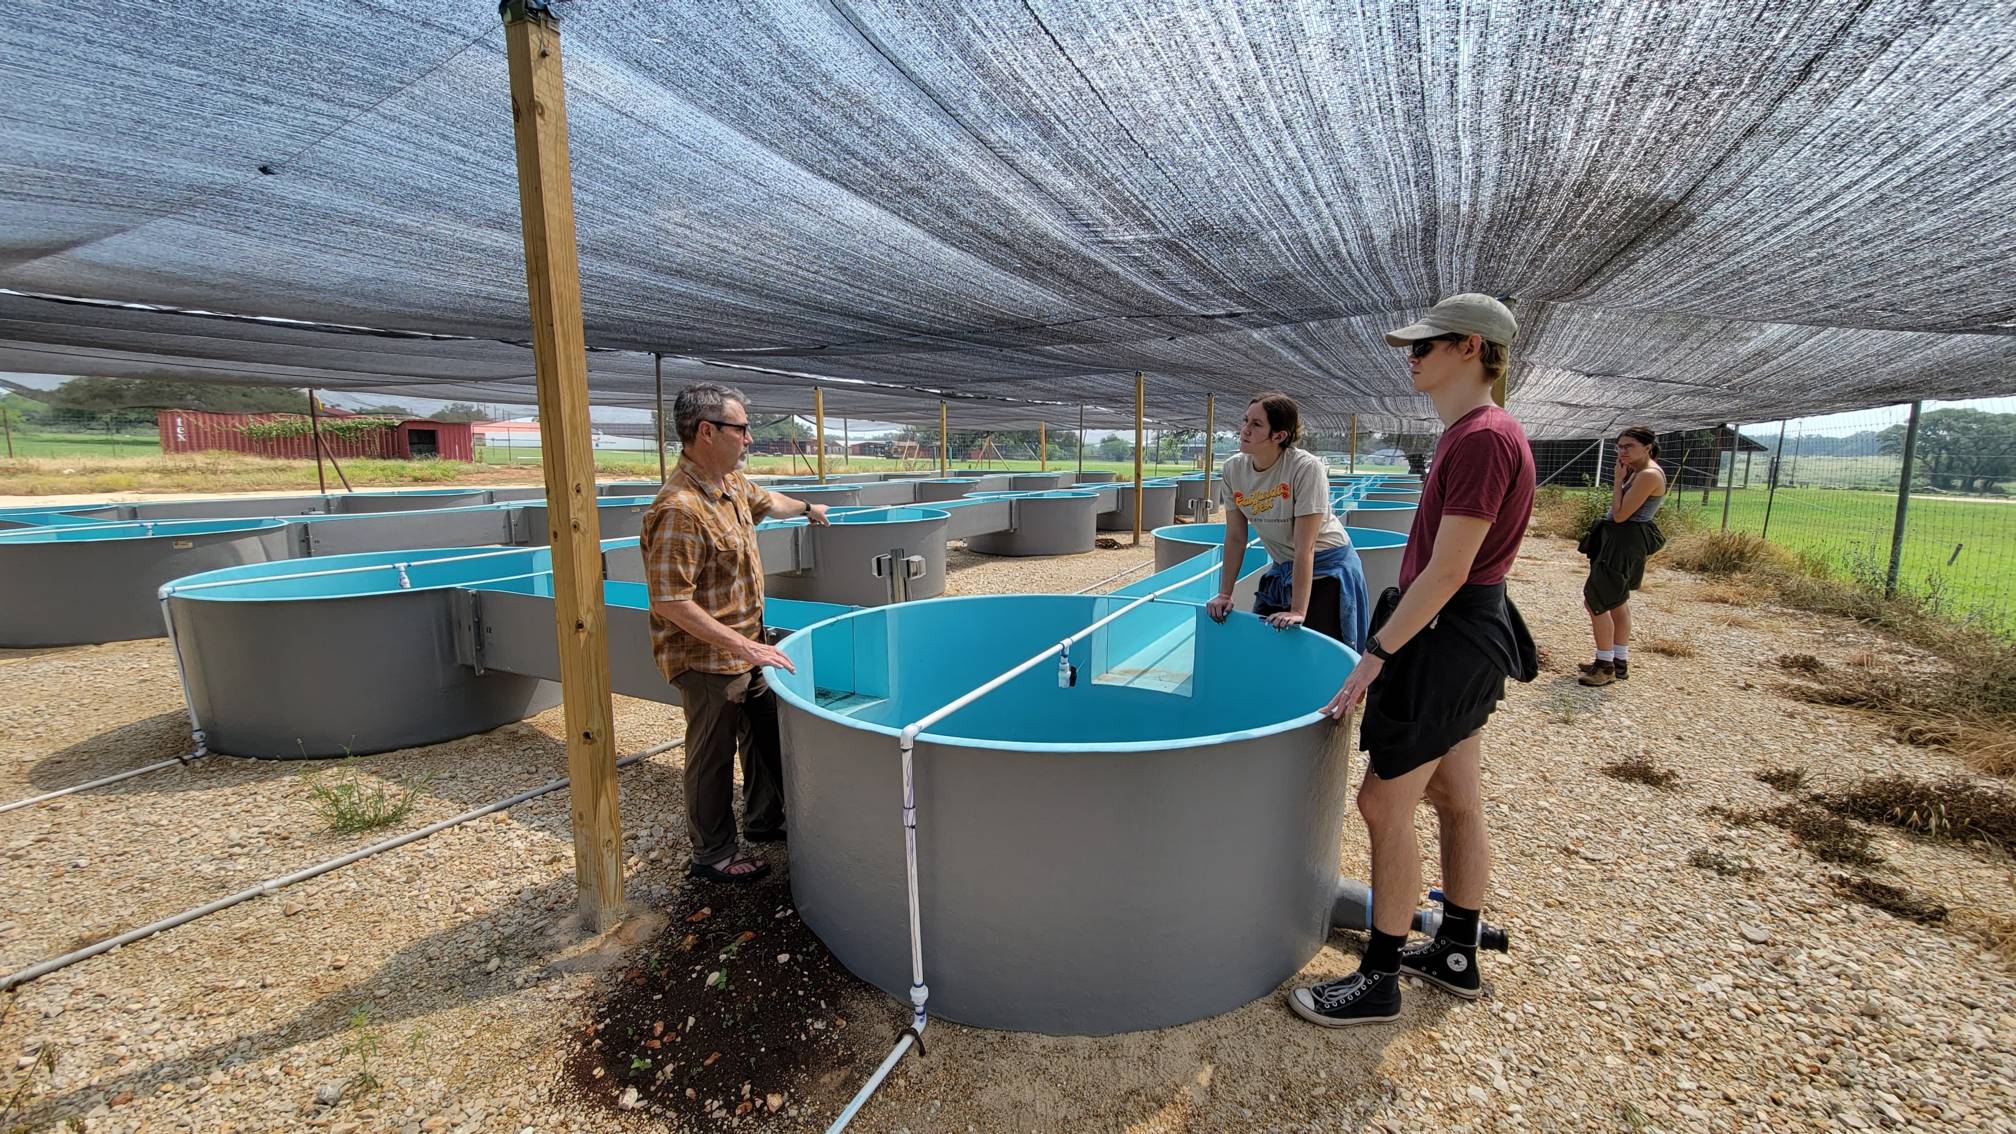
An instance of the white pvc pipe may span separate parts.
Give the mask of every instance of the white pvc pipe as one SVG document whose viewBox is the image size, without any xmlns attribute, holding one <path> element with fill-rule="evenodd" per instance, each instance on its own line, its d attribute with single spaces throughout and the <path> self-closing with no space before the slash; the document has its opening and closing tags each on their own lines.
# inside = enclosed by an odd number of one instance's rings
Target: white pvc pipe
<svg viewBox="0 0 2016 1134">
<path fill-rule="evenodd" d="M 874 1092 L 913 1043 L 915 1037 L 907 1031 L 847 1106 L 827 1129 L 827 1134 L 841 1134 Z"/>
<path fill-rule="evenodd" d="M 173 758 L 49 792 L 36 796 L 13 801 L 0 806 L 0 814 L 92 788 L 107 785 L 174 766 L 190 763 L 204 756 L 206 752 L 199 751 L 188 756 Z"/>
<path fill-rule="evenodd" d="M 436 833 L 566 787 L 570 781 L 563 778 L 307 868 L 265 881 L 236 893 L 1 977 L 0 991 L 9 990 L 79 962 L 289 886 L 325 874 L 358 861 L 424 839 Z M 678 746 L 682 741 L 670 741 L 616 761 L 618 769 Z"/>
</svg>

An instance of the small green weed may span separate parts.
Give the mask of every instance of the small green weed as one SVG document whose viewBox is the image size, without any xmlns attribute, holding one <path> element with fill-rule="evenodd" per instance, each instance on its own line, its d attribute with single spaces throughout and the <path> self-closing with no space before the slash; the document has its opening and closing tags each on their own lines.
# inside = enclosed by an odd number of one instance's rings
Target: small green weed
<svg viewBox="0 0 2016 1134">
<path fill-rule="evenodd" d="M 414 809 L 420 792 L 432 778 L 424 776 L 417 784 L 401 781 L 388 782 L 365 774 L 353 758 L 347 758 L 334 768 L 301 773 L 316 813 L 332 831 L 338 834 L 354 834 L 394 825 L 404 820 Z"/>
</svg>

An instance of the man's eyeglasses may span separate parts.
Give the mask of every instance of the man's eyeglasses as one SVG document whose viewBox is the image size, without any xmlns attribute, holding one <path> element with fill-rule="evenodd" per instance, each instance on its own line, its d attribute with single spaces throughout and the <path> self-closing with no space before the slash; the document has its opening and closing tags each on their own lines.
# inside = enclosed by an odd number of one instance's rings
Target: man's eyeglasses
<svg viewBox="0 0 2016 1134">
<path fill-rule="evenodd" d="M 727 429 L 739 431 L 745 436 L 749 435 L 750 427 L 748 423 L 736 423 L 713 419 L 701 419 L 707 423 L 713 425 L 720 429 Z"/>
<path fill-rule="evenodd" d="M 1431 338 L 1416 340 L 1409 345 L 1408 350 L 1409 357 L 1416 360 L 1425 358 L 1432 352 L 1436 344 L 1446 342 L 1458 342 L 1466 339 L 1468 335 L 1456 334 L 1449 334 Z"/>
</svg>

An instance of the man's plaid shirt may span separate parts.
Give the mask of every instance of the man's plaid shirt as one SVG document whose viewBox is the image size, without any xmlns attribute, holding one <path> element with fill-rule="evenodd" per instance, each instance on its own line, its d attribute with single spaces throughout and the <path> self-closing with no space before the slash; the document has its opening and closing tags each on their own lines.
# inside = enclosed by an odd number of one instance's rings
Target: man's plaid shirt
<svg viewBox="0 0 2016 1134">
<path fill-rule="evenodd" d="M 682 457 L 644 516 L 640 538 L 647 591 L 653 601 L 690 601 L 730 629 L 752 640 L 760 639 L 763 627 L 763 572 L 753 526 L 770 512 L 770 494 L 739 471 L 731 472 L 719 488 L 706 485 L 698 471 Z M 754 668 L 746 659 L 693 637 L 653 611 L 650 620 L 656 665 L 668 681 L 689 669 L 718 674 L 740 674 Z"/>
</svg>

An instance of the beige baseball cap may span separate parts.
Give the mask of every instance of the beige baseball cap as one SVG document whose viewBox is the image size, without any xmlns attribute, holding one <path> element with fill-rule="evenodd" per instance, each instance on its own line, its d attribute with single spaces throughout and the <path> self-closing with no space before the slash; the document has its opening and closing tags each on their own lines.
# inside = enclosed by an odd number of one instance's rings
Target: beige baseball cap
<svg viewBox="0 0 2016 1134">
<path fill-rule="evenodd" d="M 1480 334 L 1488 341 L 1509 347 L 1519 331 L 1510 307 L 1494 297 L 1479 293 L 1464 293 L 1447 297 L 1436 303 L 1420 321 L 1385 333 L 1387 344 L 1397 347 L 1406 347 L 1415 341 L 1450 334 Z"/>
</svg>

